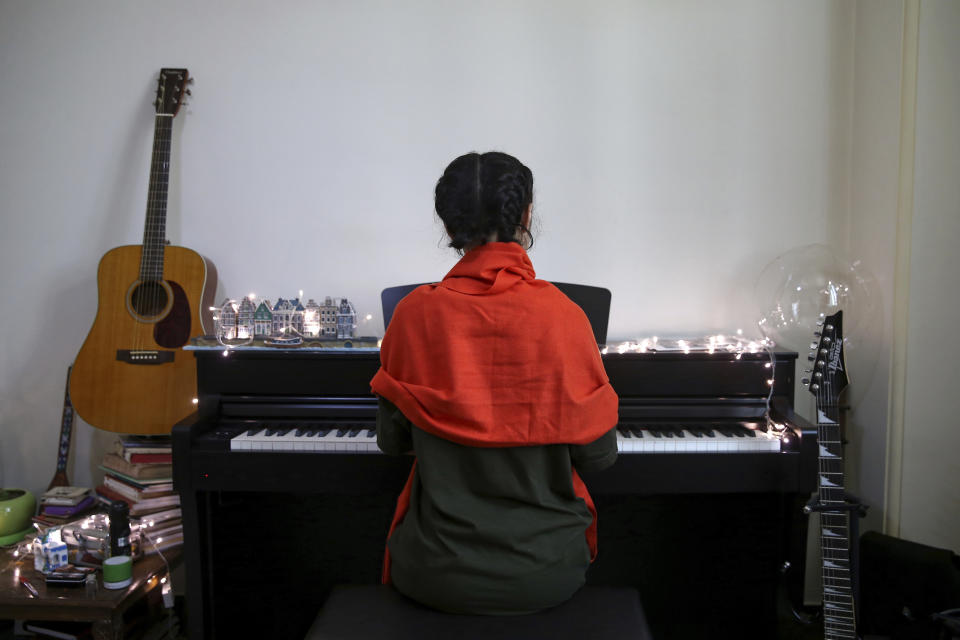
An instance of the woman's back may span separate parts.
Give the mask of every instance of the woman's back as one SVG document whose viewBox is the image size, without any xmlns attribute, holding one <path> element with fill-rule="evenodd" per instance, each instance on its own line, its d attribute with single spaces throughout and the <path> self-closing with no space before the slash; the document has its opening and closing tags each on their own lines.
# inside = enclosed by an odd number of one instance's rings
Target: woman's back
<svg viewBox="0 0 960 640">
<path fill-rule="evenodd" d="M 381 368 L 370 385 L 381 401 L 377 442 L 386 453 L 414 452 L 417 459 L 397 508 L 388 543 L 384 574 L 401 592 L 436 608 L 465 613 L 508 614 L 539 610 L 565 601 L 583 584 L 585 571 L 596 551 L 596 517 L 590 497 L 576 470 L 599 470 L 616 459 L 617 395 L 609 385 L 589 323 L 582 311 L 551 284 L 538 279 L 519 239 L 528 230 L 533 174 L 506 154 L 469 154 L 452 162 L 437 186 L 437 210 L 455 247 L 467 253 L 439 284 L 419 287 L 398 305 L 381 347 Z"/>
</svg>

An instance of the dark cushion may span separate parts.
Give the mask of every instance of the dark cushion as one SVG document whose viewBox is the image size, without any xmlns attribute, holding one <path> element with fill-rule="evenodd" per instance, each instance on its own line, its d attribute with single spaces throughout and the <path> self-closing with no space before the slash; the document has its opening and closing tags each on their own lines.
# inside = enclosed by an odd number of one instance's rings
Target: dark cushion
<svg viewBox="0 0 960 640">
<path fill-rule="evenodd" d="M 422 640 L 426 638 L 450 638 L 456 640 L 535 640 L 539 639 L 564 640 L 647 640 L 651 637 L 641 606 L 638 592 L 632 588 L 585 586 L 568 601 L 552 609 L 532 614 L 516 616 L 487 616 L 450 614 L 431 609 L 405 597 L 387 585 L 340 585 L 333 590 L 307 635 L 307 640 L 377 639 L 382 640 Z"/>
</svg>

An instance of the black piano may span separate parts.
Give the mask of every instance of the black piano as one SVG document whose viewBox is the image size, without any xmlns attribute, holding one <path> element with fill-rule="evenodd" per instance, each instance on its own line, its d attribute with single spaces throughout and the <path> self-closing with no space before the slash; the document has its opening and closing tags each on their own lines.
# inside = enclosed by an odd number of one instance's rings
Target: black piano
<svg viewBox="0 0 960 640">
<path fill-rule="evenodd" d="M 181 497 L 185 545 L 187 618 L 189 638 L 302 638 L 331 587 L 338 582 L 378 582 L 384 544 L 395 500 L 407 476 L 413 458 L 381 455 L 375 448 L 376 401 L 368 386 L 380 363 L 376 349 L 245 349 L 197 348 L 198 406 L 196 413 L 173 428 L 174 484 Z M 777 609 L 784 591 L 788 602 L 800 602 L 806 533 L 802 506 L 816 488 L 816 428 L 792 412 L 796 353 L 659 353 L 604 353 L 605 368 L 620 398 L 618 441 L 621 454 L 613 468 L 583 477 L 599 509 L 599 557 L 588 572 L 588 583 L 636 585 L 640 590 L 656 637 L 777 638 Z"/>
</svg>

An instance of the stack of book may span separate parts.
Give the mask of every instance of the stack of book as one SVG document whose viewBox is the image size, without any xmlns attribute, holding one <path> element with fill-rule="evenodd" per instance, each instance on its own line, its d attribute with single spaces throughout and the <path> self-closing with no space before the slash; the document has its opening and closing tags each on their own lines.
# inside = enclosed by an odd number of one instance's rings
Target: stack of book
<svg viewBox="0 0 960 640">
<path fill-rule="evenodd" d="M 147 554 L 182 544 L 182 527 L 179 495 L 174 492 L 172 480 L 172 444 L 169 436 L 153 436 L 123 435 L 118 440 L 113 451 L 105 454 L 100 468 L 105 472 L 103 483 L 96 488 L 97 495 L 109 500 L 120 500 L 128 503 L 132 523 L 139 523 L 141 533 L 146 535 L 142 543 L 143 552 Z"/>
<path fill-rule="evenodd" d="M 99 503 L 93 495 L 88 487 L 61 486 L 52 488 L 43 494 L 41 498 L 39 513 L 33 517 L 33 521 L 44 526 L 51 526 L 62 525 L 91 513 L 99 507 Z"/>
</svg>

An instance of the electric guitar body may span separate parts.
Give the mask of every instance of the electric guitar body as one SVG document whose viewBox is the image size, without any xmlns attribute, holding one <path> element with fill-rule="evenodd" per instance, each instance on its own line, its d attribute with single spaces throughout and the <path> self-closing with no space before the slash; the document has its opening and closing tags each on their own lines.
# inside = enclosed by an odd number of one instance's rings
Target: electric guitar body
<svg viewBox="0 0 960 640">
<path fill-rule="evenodd" d="M 70 380 L 70 397 L 78 415 L 94 427 L 109 431 L 136 434 L 169 434 L 173 425 L 195 410 L 196 372 L 195 359 L 181 349 L 191 338 L 205 333 L 204 318 L 211 304 L 215 286 L 215 272 L 203 257 L 189 249 L 166 244 L 165 227 L 172 121 L 186 93 L 187 69 L 162 69 L 160 77 L 146 221 L 143 244 L 113 248 L 102 257 L 98 270 L 98 309 L 94 324 L 75 360 Z"/>
</svg>

